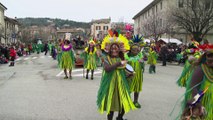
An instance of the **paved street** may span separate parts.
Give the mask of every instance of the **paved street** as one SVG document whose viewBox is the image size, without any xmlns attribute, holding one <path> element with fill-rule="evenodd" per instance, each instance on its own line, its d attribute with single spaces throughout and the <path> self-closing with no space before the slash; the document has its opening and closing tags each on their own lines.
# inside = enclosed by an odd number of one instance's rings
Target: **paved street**
<svg viewBox="0 0 213 120">
<path fill-rule="evenodd" d="M 15 67 L 8 67 L 8 65 L 0 65 L 0 120 L 106 120 L 106 114 L 101 115 L 97 111 L 96 103 L 97 89 L 98 91 L 101 75 L 102 67 L 95 71 L 95 80 L 87 80 L 82 76 L 83 71 L 82 68 L 76 68 L 73 72 L 73 80 L 63 80 L 64 75 L 62 71 L 57 68 L 57 61 L 55 61 L 49 56 L 33 54 L 33 55 L 25 57 L 21 57 L 16 60 Z M 178 88 L 175 83 L 182 69 L 182 66 L 171 65 L 164 67 L 159 64 L 157 67 L 157 74 L 148 74 L 148 66 L 147 64 L 144 76 L 143 90 L 140 97 L 140 103 L 142 104 L 142 108 L 128 113 L 125 117 L 129 120 L 170 120 L 169 114 L 171 111 L 177 99 L 184 93 L 184 89 Z"/>
</svg>

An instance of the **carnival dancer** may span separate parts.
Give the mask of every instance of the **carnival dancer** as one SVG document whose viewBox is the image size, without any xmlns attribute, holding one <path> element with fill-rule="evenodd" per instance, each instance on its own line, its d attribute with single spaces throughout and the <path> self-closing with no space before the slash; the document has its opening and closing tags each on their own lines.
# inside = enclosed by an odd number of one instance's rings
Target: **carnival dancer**
<svg viewBox="0 0 213 120">
<path fill-rule="evenodd" d="M 143 42 L 143 36 L 139 37 L 139 35 L 135 35 L 137 36 L 133 36 L 133 40 L 129 43 L 131 43 L 130 52 L 127 54 L 125 54 L 125 58 L 128 62 L 128 64 L 130 64 L 133 68 L 135 72 L 133 76 L 129 79 L 131 79 L 130 86 L 130 91 L 133 92 L 134 92 L 134 103 L 135 107 L 140 108 L 141 108 L 141 106 L 138 101 L 139 96 L 139 92 L 143 91 L 142 90 L 143 76 L 143 68 L 144 66 L 143 55 L 141 51 L 141 45 L 145 44 Z"/>
<path fill-rule="evenodd" d="M 193 67 L 192 65 L 201 55 L 199 48 L 198 49 L 199 43 L 195 41 L 192 41 L 192 45 L 188 47 L 190 48 L 186 49 L 187 59 L 185 62 L 183 70 L 180 77 L 177 82 L 178 86 L 182 87 L 186 87 L 187 81 L 190 80 L 191 75 L 193 71 Z"/>
<path fill-rule="evenodd" d="M 86 68 L 86 79 L 88 79 L 88 75 L 90 70 L 91 70 L 91 80 L 93 80 L 94 76 L 94 71 L 97 67 L 97 60 L 96 62 L 97 54 L 97 50 L 95 44 L 96 43 L 92 40 L 90 40 L 89 43 L 88 47 L 86 47 L 84 53 L 85 51 L 84 58 L 85 56 L 84 62 L 85 60 L 84 65 L 85 70 Z"/>
<path fill-rule="evenodd" d="M 58 67 L 60 67 L 60 62 L 62 55 L 62 45 L 64 44 L 63 41 L 64 40 L 59 39 L 56 45 L 57 53 L 57 58 L 56 56 L 58 63 Z"/>
<path fill-rule="evenodd" d="M 127 39 L 116 31 L 112 32 L 113 31 L 109 30 L 109 35 L 105 37 L 102 43 L 101 48 L 105 50 L 108 55 L 107 56 L 104 60 L 104 69 L 102 75 L 100 86 L 98 93 L 97 103 L 98 107 L 98 109 L 102 114 L 105 110 L 107 113 L 107 119 L 109 120 L 113 120 L 113 118 L 114 112 L 118 111 L 118 116 L 115 120 L 124 120 L 123 115 L 131 110 L 132 110 L 136 109 L 131 99 L 130 95 L 130 91 L 129 87 L 128 82 L 125 75 L 125 66 L 127 62 L 124 58 L 124 52 L 129 49 L 128 39 Z"/>
<path fill-rule="evenodd" d="M 187 84 L 186 91 L 186 96 L 184 101 L 184 105 L 185 109 L 184 110 L 181 118 L 183 119 L 186 118 L 189 120 L 195 119 L 204 120 L 213 120 L 213 106 L 212 108 L 213 102 L 213 56 L 213 45 L 206 45 L 201 47 L 204 51 L 205 49 L 205 53 L 199 58 L 198 62 L 195 63 L 196 66 L 192 75 L 192 76 L 191 80 L 189 84 Z"/>
<path fill-rule="evenodd" d="M 41 40 L 38 40 L 36 47 L 37 54 L 40 54 L 38 53 L 42 52 L 43 49 L 41 48 L 43 47 L 42 42 Z"/>
<path fill-rule="evenodd" d="M 125 37 L 129 40 L 133 39 L 133 33 L 134 29 L 132 25 L 130 24 L 126 24 L 125 27 L 126 32 Z"/>
<path fill-rule="evenodd" d="M 10 58 L 11 62 L 9 66 L 14 66 L 15 63 L 14 62 L 16 57 L 16 53 L 15 48 L 13 45 L 10 49 Z"/>
<path fill-rule="evenodd" d="M 150 64 L 149 71 L 150 75 L 152 72 L 156 73 L 156 71 L 157 57 L 158 57 L 156 52 L 155 49 L 155 45 L 153 42 L 150 47 L 148 58 L 148 59 L 147 63 Z"/>
<path fill-rule="evenodd" d="M 51 55 L 54 60 L 56 60 L 57 52 L 56 46 L 55 42 L 52 46 L 52 54 Z"/>
<path fill-rule="evenodd" d="M 61 69 L 64 69 L 65 76 L 64 79 L 68 79 L 67 69 L 69 72 L 69 78 L 72 79 L 72 74 L 71 76 L 72 70 L 74 67 L 74 54 L 72 48 L 72 46 L 70 42 L 71 41 L 65 40 L 63 45 L 62 46 L 62 51 L 61 56 L 59 61 L 59 65 Z"/>
</svg>

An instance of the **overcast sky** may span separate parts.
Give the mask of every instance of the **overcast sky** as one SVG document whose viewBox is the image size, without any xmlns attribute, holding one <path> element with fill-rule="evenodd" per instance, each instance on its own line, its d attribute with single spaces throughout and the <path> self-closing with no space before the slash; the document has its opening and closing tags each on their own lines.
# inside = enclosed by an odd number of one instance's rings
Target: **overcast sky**
<svg viewBox="0 0 213 120">
<path fill-rule="evenodd" d="M 27 17 L 45 17 L 56 18 L 67 19 L 76 21 L 89 22 L 93 19 L 107 18 L 111 17 L 112 21 L 115 22 L 133 22 L 132 18 L 146 6 L 154 0 L 0 0 L 2 4 L 6 6 L 7 8 L 5 15 L 12 18 L 16 17 L 20 18 Z"/>
</svg>

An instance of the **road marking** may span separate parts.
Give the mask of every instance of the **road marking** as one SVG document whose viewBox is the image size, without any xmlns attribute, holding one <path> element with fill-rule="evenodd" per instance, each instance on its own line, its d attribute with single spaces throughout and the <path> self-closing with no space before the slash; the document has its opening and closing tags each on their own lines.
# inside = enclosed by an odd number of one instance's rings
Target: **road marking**
<svg viewBox="0 0 213 120">
<path fill-rule="evenodd" d="M 57 77 L 61 76 L 62 73 L 63 75 L 64 71 L 62 71 L 56 75 Z"/>
<path fill-rule="evenodd" d="M 80 73 L 77 71 L 82 71 L 83 72 L 83 69 L 75 69 L 73 70 L 72 71 L 72 75 L 73 73 L 73 72 L 77 72 L 80 74 L 76 74 L 72 76 L 83 76 L 83 73 Z M 94 74 L 98 74 L 102 73 L 102 70 L 100 69 L 97 70 L 99 71 L 95 71 Z M 63 73 L 64 75 L 64 71 L 62 70 L 61 72 L 56 75 L 58 77 L 62 75 Z M 88 75 L 92 74 L 91 73 L 90 71 Z M 86 68 L 85 70 L 85 75 L 86 73 Z M 66 72 L 69 73 L 69 71 Z"/>
<path fill-rule="evenodd" d="M 36 59 L 38 57 L 34 57 L 31 59 Z"/>
<path fill-rule="evenodd" d="M 28 60 L 30 58 L 26 57 L 28 58 L 24 58 L 24 60 Z"/>
<path fill-rule="evenodd" d="M 45 58 L 45 56 L 41 56 L 40 58 Z"/>
<path fill-rule="evenodd" d="M 83 76 L 83 74 L 74 74 L 76 75 L 71 75 L 75 77 Z M 96 71 L 98 72 L 94 72 L 94 75 L 97 74 L 103 73 L 100 71 Z M 88 75 L 89 77 L 91 75 L 91 71 Z"/>
<path fill-rule="evenodd" d="M 53 56 L 49 56 L 47 57 L 51 57 Z"/>
<path fill-rule="evenodd" d="M 84 69 L 76 69 L 72 70 L 72 72 L 84 71 L 82 70 Z M 56 75 L 57 77 L 62 75 L 64 73 L 63 69 L 61 72 Z M 69 73 L 69 71 L 66 72 Z"/>
<path fill-rule="evenodd" d="M 72 70 L 72 72 L 84 71 L 82 70 L 84 69 L 76 69 Z M 86 70 L 86 69 L 85 68 L 85 70 Z"/>
</svg>

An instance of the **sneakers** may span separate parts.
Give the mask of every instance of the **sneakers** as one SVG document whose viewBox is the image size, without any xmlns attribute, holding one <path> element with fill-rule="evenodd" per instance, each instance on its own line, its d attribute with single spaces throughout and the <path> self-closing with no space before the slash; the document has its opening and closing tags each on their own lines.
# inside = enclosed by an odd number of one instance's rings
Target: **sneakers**
<svg viewBox="0 0 213 120">
<path fill-rule="evenodd" d="M 64 79 L 68 79 L 68 76 L 65 76 Z"/>
<path fill-rule="evenodd" d="M 141 108 L 141 106 L 138 102 L 134 102 L 135 107 L 137 108 Z"/>
</svg>

